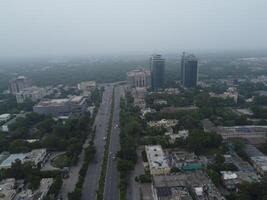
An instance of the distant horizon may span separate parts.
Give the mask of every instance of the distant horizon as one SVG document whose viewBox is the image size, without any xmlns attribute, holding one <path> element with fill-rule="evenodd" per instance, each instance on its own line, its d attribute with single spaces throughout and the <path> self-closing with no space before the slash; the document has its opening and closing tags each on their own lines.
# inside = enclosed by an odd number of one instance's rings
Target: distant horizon
<svg viewBox="0 0 267 200">
<path fill-rule="evenodd" d="M 154 54 L 160 54 L 164 56 L 172 56 L 170 57 L 176 56 L 180 57 L 184 51 L 185 52 L 195 54 L 197 57 L 200 56 L 223 55 L 229 57 L 237 57 L 235 56 L 242 57 L 250 57 L 248 56 L 255 57 L 267 57 L 267 48 L 265 49 L 212 49 L 208 50 L 190 49 L 181 50 L 173 51 L 162 51 L 140 52 L 136 52 L 106 53 L 84 54 L 62 54 L 40 55 L 27 55 L 5 56 L 1 56 L 0 54 L 0 64 L 2 61 L 6 62 L 10 61 L 23 60 L 38 60 L 61 59 L 83 59 L 106 58 L 110 58 L 114 59 L 122 57 L 127 57 L 131 58 L 140 57 L 148 57 Z"/>
</svg>

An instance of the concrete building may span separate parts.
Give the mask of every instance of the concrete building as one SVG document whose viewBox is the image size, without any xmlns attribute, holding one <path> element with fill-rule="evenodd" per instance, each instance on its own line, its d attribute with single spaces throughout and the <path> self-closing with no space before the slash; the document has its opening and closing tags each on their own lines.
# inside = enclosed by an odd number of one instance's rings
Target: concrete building
<svg viewBox="0 0 267 200">
<path fill-rule="evenodd" d="M 178 124 L 178 120 L 174 119 L 162 119 L 158 121 L 150 121 L 146 124 L 149 124 L 147 125 L 151 127 L 155 127 L 159 128 L 162 127 L 167 129 L 173 127 Z"/>
<path fill-rule="evenodd" d="M 170 164 L 171 168 L 177 168 L 184 172 L 190 172 L 204 169 L 207 165 L 208 161 L 202 157 L 201 158 L 201 159 L 192 152 L 188 152 L 180 150 L 178 151 L 173 151 L 169 152 L 168 157 L 170 161 Z"/>
<path fill-rule="evenodd" d="M 236 138 L 243 138 L 247 139 L 252 138 L 262 138 L 264 141 L 266 137 L 267 127 L 267 126 L 266 126 L 247 125 L 243 126 L 232 126 L 228 127 L 224 126 L 220 126 L 215 129 L 218 131 L 215 131 L 223 137 L 223 139 Z"/>
<path fill-rule="evenodd" d="M 166 158 L 162 148 L 160 145 L 155 145 L 153 146 L 146 146 L 145 148 L 149 165 L 150 173 L 153 175 L 157 175 L 166 174 L 170 173 L 170 168 L 167 161 L 167 158 Z"/>
<path fill-rule="evenodd" d="M 141 109 L 141 118 L 144 119 L 146 114 L 150 113 L 154 113 L 157 111 L 154 109 L 148 108 L 145 108 Z"/>
<path fill-rule="evenodd" d="M 82 96 L 71 96 L 73 97 L 62 99 L 57 99 L 43 100 L 33 107 L 33 111 L 40 114 L 51 115 L 55 117 L 66 116 L 75 116 L 83 114 L 86 110 L 87 106 L 86 98 Z"/>
<path fill-rule="evenodd" d="M 17 93 L 16 92 L 16 97 L 17 103 L 23 103 L 28 100 L 33 101 L 31 102 L 35 102 L 42 99 L 43 97 L 47 95 L 46 90 L 45 88 L 35 87 L 28 87 L 30 88 L 26 88 Z"/>
<path fill-rule="evenodd" d="M 245 151 L 251 161 L 251 162 L 253 166 L 256 170 L 261 176 L 266 176 L 267 178 L 267 156 L 266 156 L 261 152 L 254 146 L 250 145 L 246 145 Z"/>
<path fill-rule="evenodd" d="M 13 154 L 9 155 L 6 159 L 4 159 L 0 165 L 0 169 L 7 169 L 11 167 L 13 163 L 14 163 L 18 160 L 22 161 L 20 162 L 22 163 L 27 162 L 31 162 L 35 165 L 33 166 L 38 166 L 42 167 L 43 165 L 43 161 L 44 161 L 47 154 L 46 153 L 46 149 L 35 149 L 28 153 L 25 153 Z"/>
<path fill-rule="evenodd" d="M 174 175 L 165 175 L 163 176 L 154 176 L 153 178 L 152 191 L 153 199 L 156 200 L 192 200 L 192 198 L 188 190 L 187 185 L 185 179 L 187 178 L 183 175 L 176 176 Z"/>
<path fill-rule="evenodd" d="M 221 94 L 216 94 L 212 92 L 209 93 L 210 97 L 220 98 L 225 99 L 230 98 L 230 99 L 232 98 L 233 99 L 235 103 L 237 103 L 238 97 L 239 95 L 237 89 L 233 87 L 231 87 L 227 89 L 227 91 Z"/>
<path fill-rule="evenodd" d="M 201 171 L 195 171 L 197 172 L 185 173 L 178 173 L 174 175 L 162 175 L 154 176 L 152 185 L 153 191 L 152 190 L 154 199 L 159 200 L 192 200 L 190 199 L 199 200 L 209 200 L 213 199 L 220 200 L 226 200 L 223 196 L 212 182 L 206 173 Z M 173 192 L 177 194 L 177 196 L 173 196 Z"/>
<path fill-rule="evenodd" d="M 206 173 L 202 171 L 194 171 L 196 172 L 188 173 L 186 176 L 186 180 L 187 184 L 190 189 L 190 191 L 195 199 L 198 200 L 208 200 L 212 199 L 221 200 L 225 200 L 225 198 L 223 196 L 213 183 Z"/>
<path fill-rule="evenodd" d="M 18 76 L 18 77 L 10 81 L 10 84 L 9 89 L 11 94 L 15 94 L 23 90 L 24 89 L 32 86 L 32 84 L 31 80 L 23 76 Z"/>
<path fill-rule="evenodd" d="M 177 139 L 181 139 L 185 140 L 189 135 L 189 131 L 187 130 L 179 130 L 178 133 L 168 132 L 165 133 L 165 135 L 169 137 L 169 142 L 172 144 L 174 144 Z"/>
<path fill-rule="evenodd" d="M 236 189 L 236 187 L 239 183 L 238 176 L 235 172 L 227 171 L 223 171 L 221 172 L 221 176 L 222 182 L 223 184 L 226 189 L 231 191 Z"/>
<path fill-rule="evenodd" d="M 18 200 L 44 200 L 48 193 L 53 183 L 53 178 L 44 178 L 42 179 L 41 179 L 39 188 L 37 190 L 33 191 L 29 189 L 23 190 L 19 193 L 17 194 L 15 199 Z"/>
<path fill-rule="evenodd" d="M 82 90 L 82 95 L 85 96 L 90 96 L 92 92 L 96 89 L 96 81 L 84 81 L 86 82 L 82 82 L 78 84 L 78 88 L 81 92 Z"/>
<path fill-rule="evenodd" d="M 0 165 L 0 169 L 7 169 L 11 167 L 13 163 L 14 163 L 18 160 L 22 162 L 20 163 L 24 163 L 25 159 L 27 156 L 28 155 L 23 153 L 19 153 L 17 154 L 12 154 L 9 156 L 3 161 L 2 162 Z"/>
<path fill-rule="evenodd" d="M 188 87 L 188 88 L 196 86 L 198 81 L 198 61 L 196 57 L 192 54 L 189 54 L 183 53 L 181 61 L 181 82 L 184 87 Z"/>
<path fill-rule="evenodd" d="M 0 123 L 2 123 L 6 122 L 11 118 L 11 114 L 1 114 L 0 117 Z"/>
<path fill-rule="evenodd" d="M 247 172 L 235 171 L 237 172 L 229 171 L 221 171 L 221 178 L 223 185 L 227 190 L 232 191 L 236 190 L 237 186 L 241 183 L 243 182 L 252 183 L 259 182 L 260 180 L 256 173 L 252 172 Z"/>
<path fill-rule="evenodd" d="M 16 194 L 15 185 L 15 179 L 13 178 L 9 178 L 11 179 L 6 179 L 1 181 L 0 184 L 0 200 L 14 200 Z"/>
<path fill-rule="evenodd" d="M 151 85 L 151 74 L 149 70 L 143 69 L 138 69 L 127 72 L 127 83 L 129 87 L 144 87 L 149 88 Z"/>
<path fill-rule="evenodd" d="M 152 87 L 153 90 L 157 90 L 164 87 L 165 81 L 165 59 L 162 58 L 161 55 L 152 55 L 150 59 L 150 64 Z"/>
<path fill-rule="evenodd" d="M 0 128 L 1 131 L 5 132 L 9 132 L 9 126 L 15 123 L 18 118 L 24 118 L 25 116 L 25 114 L 17 114 L 15 117 L 11 118 L 3 124 L 2 125 Z"/>
<path fill-rule="evenodd" d="M 136 87 L 138 88 L 133 88 L 131 92 L 133 97 L 134 97 L 134 105 L 140 108 L 141 109 L 145 108 L 146 106 L 145 99 L 147 92 L 147 88 L 143 87 Z"/>
<path fill-rule="evenodd" d="M 24 160 L 26 163 L 26 161 L 30 161 L 34 163 L 35 166 L 39 166 L 42 167 L 44 163 L 42 162 L 44 161 L 47 154 L 47 153 L 46 149 L 34 149 L 29 153 L 28 153 Z"/>
</svg>

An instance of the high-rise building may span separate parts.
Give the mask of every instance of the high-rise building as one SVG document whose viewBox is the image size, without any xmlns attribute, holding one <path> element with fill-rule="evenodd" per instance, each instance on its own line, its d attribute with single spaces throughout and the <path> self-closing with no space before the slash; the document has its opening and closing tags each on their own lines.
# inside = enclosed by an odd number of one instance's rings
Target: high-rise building
<svg viewBox="0 0 267 200">
<path fill-rule="evenodd" d="M 184 87 L 189 87 L 187 88 L 194 87 L 197 85 L 198 77 L 198 61 L 196 57 L 192 54 L 189 54 L 183 53 L 181 61 L 181 82 Z"/>
<path fill-rule="evenodd" d="M 11 94 L 15 94 L 23 90 L 24 89 L 32 86 L 32 84 L 31 80 L 23 76 L 18 76 L 18 77 L 10 81 L 10 92 Z"/>
<path fill-rule="evenodd" d="M 150 59 L 150 63 L 151 75 L 152 86 L 153 90 L 157 90 L 163 87 L 165 82 L 165 59 L 162 58 L 161 55 L 152 55 Z"/>
<path fill-rule="evenodd" d="M 127 72 L 127 84 L 131 87 L 143 87 L 147 88 L 151 86 L 151 74 L 149 70 L 143 69 L 137 69 L 135 70 L 134 70 Z"/>
</svg>

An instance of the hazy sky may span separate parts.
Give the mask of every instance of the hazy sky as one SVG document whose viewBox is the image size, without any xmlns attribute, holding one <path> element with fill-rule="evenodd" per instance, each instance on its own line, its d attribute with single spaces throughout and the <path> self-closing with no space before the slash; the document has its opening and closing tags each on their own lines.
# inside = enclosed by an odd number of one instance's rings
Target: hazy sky
<svg viewBox="0 0 267 200">
<path fill-rule="evenodd" d="M 183 49 L 188 50 L 241 49 L 267 49 L 267 0 L 0 0 L 0 56 L 28 56 L 53 55 L 65 55 L 116 54 L 136 52 L 144 52 L 148 53 L 159 52 L 176 52 Z"/>
</svg>

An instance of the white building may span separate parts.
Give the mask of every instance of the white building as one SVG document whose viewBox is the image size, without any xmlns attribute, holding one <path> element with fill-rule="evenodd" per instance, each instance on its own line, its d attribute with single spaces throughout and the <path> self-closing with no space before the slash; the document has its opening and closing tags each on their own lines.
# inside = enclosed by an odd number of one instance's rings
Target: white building
<svg viewBox="0 0 267 200">
<path fill-rule="evenodd" d="M 146 87 L 146 88 L 151 86 L 151 74 L 149 70 L 143 69 L 137 69 L 129 72 L 127 72 L 127 83 L 129 86 L 130 87 Z"/>
<path fill-rule="evenodd" d="M 30 88 L 26 88 L 22 90 L 17 93 L 16 92 L 16 97 L 17 103 L 23 103 L 28 100 L 33 101 L 31 102 L 35 102 L 42 99 L 43 97 L 47 95 L 46 90 L 45 88 L 35 87 L 28 87 Z"/>
<path fill-rule="evenodd" d="M 153 127 L 159 128 L 162 127 L 167 128 L 174 127 L 178 122 L 178 120 L 174 119 L 161 119 L 163 120 L 155 121 L 150 121 L 148 122 L 148 126 Z"/>
<path fill-rule="evenodd" d="M 16 194 L 15 185 L 15 179 L 13 178 L 9 178 L 11 179 L 6 179 L 1 181 L 0 184 L 0 200 L 13 200 Z"/>
<path fill-rule="evenodd" d="M 29 153 L 28 153 L 25 159 L 25 161 L 29 161 L 33 162 L 35 166 L 41 165 L 40 166 L 42 167 L 43 166 L 43 162 L 47 154 L 47 153 L 46 149 L 34 149 Z"/>
<path fill-rule="evenodd" d="M 181 139 L 185 140 L 189 135 L 189 131 L 187 130 L 179 130 L 178 133 L 166 132 L 165 135 L 169 137 L 169 142 L 172 144 L 174 144 L 177 139 Z"/>
<path fill-rule="evenodd" d="M 224 99 L 231 98 L 233 99 L 235 103 L 237 103 L 238 97 L 238 92 L 236 88 L 232 87 L 231 87 L 227 89 L 227 91 L 222 94 L 216 94 L 212 92 L 211 92 L 208 94 L 212 97 L 215 97 Z"/>
<path fill-rule="evenodd" d="M 78 84 L 78 89 L 82 91 L 82 95 L 86 96 L 90 96 L 92 92 L 96 89 L 96 82 L 94 81 L 84 81 L 86 82 L 82 82 Z"/>
<path fill-rule="evenodd" d="M 155 145 L 151 146 L 146 146 L 145 148 L 149 165 L 151 175 L 159 175 L 166 174 L 170 173 L 170 168 L 166 157 L 161 146 L 159 145 Z"/>
<path fill-rule="evenodd" d="M 0 115 L 0 123 L 6 122 L 11 118 L 11 114 L 4 114 Z"/>
</svg>

